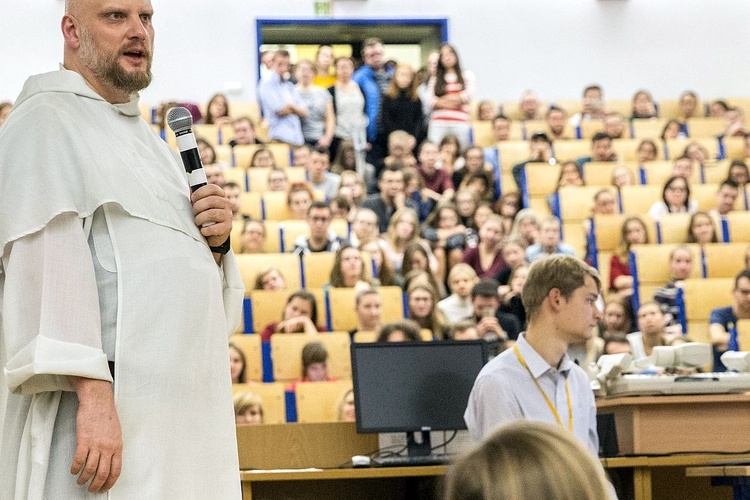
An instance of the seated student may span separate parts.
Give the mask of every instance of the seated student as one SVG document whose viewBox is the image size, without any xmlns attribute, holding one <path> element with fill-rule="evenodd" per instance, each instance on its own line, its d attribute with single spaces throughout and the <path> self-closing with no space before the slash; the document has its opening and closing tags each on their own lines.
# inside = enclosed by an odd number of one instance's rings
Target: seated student
<svg viewBox="0 0 750 500">
<path fill-rule="evenodd" d="M 247 424 L 255 425 L 263 423 L 263 409 L 261 397 L 249 391 L 238 391 L 233 397 L 235 420 L 236 424 L 240 425 Z"/>
<path fill-rule="evenodd" d="M 337 381 L 337 379 L 329 376 L 327 363 L 328 357 L 328 351 L 322 343 L 318 342 L 309 342 L 303 347 L 301 355 L 302 361 L 302 377 L 291 384 L 285 390 L 289 392 L 294 392 L 299 383 L 312 382 Z"/>
<path fill-rule="evenodd" d="M 555 106 L 550 106 L 545 116 L 545 125 L 550 137 L 553 141 L 558 140 L 575 139 L 568 131 L 566 126 L 567 118 L 565 110 Z"/>
<path fill-rule="evenodd" d="M 287 206 L 292 215 L 292 220 L 306 220 L 307 218 L 308 210 L 314 199 L 314 192 L 311 186 L 306 182 L 292 182 L 289 186 L 286 197 Z"/>
<path fill-rule="evenodd" d="M 725 365 L 721 362 L 720 355 L 727 351 L 739 351 L 736 326 L 737 321 L 741 319 L 750 319 L 750 271 L 744 270 L 737 274 L 734 281 L 733 304 L 728 306 L 714 309 L 710 312 L 709 323 L 709 333 L 713 347 L 714 358 L 713 365 L 713 372 L 719 372 L 727 371 Z"/>
<path fill-rule="evenodd" d="M 361 246 L 362 242 L 376 240 L 380 235 L 378 228 L 378 223 L 377 216 L 372 210 L 361 208 L 356 211 L 352 224 L 349 239 L 350 243 L 354 246 Z"/>
<path fill-rule="evenodd" d="M 730 164 L 728 175 L 728 179 L 734 181 L 738 185 L 740 189 L 744 190 L 746 185 L 750 180 L 750 170 L 743 160 L 735 159 Z M 749 150 L 747 154 L 750 154 Z"/>
<path fill-rule="evenodd" d="M 464 176 L 462 181 L 458 188 L 459 189 L 466 189 L 474 191 L 480 199 L 487 203 L 491 203 L 495 201 L 495 191 L 494 193 L 495 179 L 493 171 L 479 170 L 474 172 L 468 173 Z"/>
<path fill-rule="evenodd" d="M 657 145 L 653 140 L 649 139 L 642 139 L 637 148 L 637 161 L 639 166 L 643 167 L 644 163 L 649 161 L 653 161 L 657 159 L 658 155 Z"/>
<path fill-rule="evenodd" d="M 342 422 L 356 422 L 356 415 L 355 398 L 353 389 L 348 389 L 342 394 L 337 403 L 337 421 Z"/>
<path fill-rule="evenodd" d="M 360 242 L 360 250 L 367 253 L 372 261 L 373 269 L 373 276 L 376 277 L 377 284 L 381 286 L 402 286 L 403 282 L 402 278 L 394 272 L 391 263 L 387 258 L 381 245 L 381 239 L 372 239 L 370 240 L 364 240 Z"/>
<path fill-rule="evenodd" d="M 670 119 L 664 126 L 660 137 L 664 141 L 676 139 L 679 137 L 682 130 L 682 124 L 678 121 L 674 119 Z"/>
<path fill-rule="evenodd" d="M 509 235 L 509 239 L 516 239 L 523 242 L 524 250 L 538 241 L 540 226 L 539 219 L 532 209 L 525 208 L 519 211 L 515 219 L 513 226 Z"/>
<path fill-rule="evenodd" d="M 688 182 L 694 179 L 695 170 L 695 161 L 685 154 L 674 159 L 672 174 L 675 176 L 681 176 L 688 180 Z"/>
<path fill-rule="evenodd" d="M 626 121 L 622 114 L 617 112 L 608 112 L 605 117 L 604 122 L 604 132 L 612 139 L 620 139 L 629 137 L 628 127 L 626 125 Z"/>
<path fill-rule="evenodd" d="M 604 339 L 604 343 L 602 351 L 602 355 L 610 355 L 627 353 L 631 354 L 631 348 L 630 343 L 624 333 L 615 332 Z"/>
<path fill-rule="evenodd" d="M 322 288 L 326 289 L 331 287 L 342 288 L 354 288 L 358 290 L 365 290 L 370 289 L 371 285 L 365 273 L 365 265 L 360 250 L 345 242 L 336 252 L 330 275 L 330 281 Z"/>
<path fill-rule="evenodd" d="M 585 164 L 591 162 L 612 162 L 617 160 L 617 154 L 612 145 L 612 138 L 604 132 L 597 132 L 592 138 L 592 152 L 591 156 L 580 157 L 575 161 L 581 171 L 583 171 Z"/>
<path fill-rule="evenodd" d="M 611 497 L 610 489 L 605 478 L 603 470 L 594 457 L 568 432 L 544 423 L 523 421 L 504 426 L 494 433 L 478 447 L 458 459 L 449 472 L 447 479 L 447 500 L 509 499 L 518 500 L 601 500 Z"/>
<path fill-rule="evenodd" d="M 307 169 L 310 161 L 311 152 L 311 148 L 309 145 L 303 144 L 304 145 L 294 146 L 292 150 L 292 166 L 297 167 L 303 168 Z"/>
<path fill-rule="evenodd" d="M 522 326 L 515 316 L 499 311 L 500 299 L 497 292 L 498 286 L 494 280 L 484 279 L 477 283 L 472 290 L 472 305 L 474 310 L 473 319 L 475 320 L 480 337 L 489 340 L 496 340 L 502 344 L 509 340 L 514 342 L 522 330 Z"/>
<path fill-rule="evenodd" d="M 488 163 L 485 162 L 482 147 L 474 146 L 466 148 L 463 154 L 464 163 L 463 167 L 454 171 L 452 175 L 452 182 L 454 187 L 459 188 L 465 176 L 474 172 L 485 171 L 493 172 L 492 166 Z"/>
<path fill-rule="evenodd" d="M 469 320 L 459 322 L 452 325 L 448 328 L 448 339 L 455 340 L 480 340 L 480 337 L 474 321 Z"/>
<path fill-rule="evenodd" d="M 226 183 L 226 179 L 224 173 L 224 169 L 221 164 L 216 163 L 212 164 L 208 164 L 204 165 L 207 183 L 222 186 Z"/>
<path fill-rule="evenodd" d="M 228 144 L 233 148 L 239 145 L 264 144 L 256 137 L 255 125 L 251 118 L 243 116 L 236 119 L 232 123 L 234 131 L 234 135 L 232 140 L 230 140 Z"/>
<path fill-rule="evenodd" d="M 689 157 L 696 163 L 702 167 L 709 161 L 712 159 L 706 147 L 699 142 L 693 141 L 688 144 L 685 148 L 683 155 Z"/>
<path fill-rule="evenodd" d="M 526 253 L 526 260 L 531 263 L 544 257 L 555 254 L 565 254 L 575 256 L 575 252 L 571 246 L 565 243 L 560 240 L 560 222 L 558 218 L 554 216 L 548 216 L 543 219 L 541 223 L 539 242 L 527 248 Z"/>
<path fill-rule="evenodd" d="M 386 231 L 382 238 L 382 247 L 395 272 L 403 274 L 402 269 L 405 250 L 410 244 L 415 243 L 423 247 L 428 256 L 429 264 L 429 268 L 434 272 L 437 268 L 437 262 L 429 249 L 429 245 L 419 236 L 419 224 L 416 212 L 410 208 L 403 208 L 396 211 L 391 218 Z"/>
<path fill-rule="evenodd" d="M 361 177 L 356 172 L 350 171 L 343 171 L 341 175 L 341 184 L 339 188 L 338 195 L 343 196 L 348 200 L 352 207 L 359 209 L 361 203 L 367 195 L 367 191 L 364 183 Z"/>
<path fill-rule="evenodd" d="M 609 289 L 610 293 L 616 293 L 619 298 L 626 298 L 632 296 L 634 283 L 629 261 L 630 251 L 632 245 L 649 243 L 648 233 L 644 221 L 638 216 L 629 216 L 623 222 L 621 228 L 621 238 L 616 252 L 612 256 L 610 263 Z"/>
<path fill-rule="evenodd" d="M 641 305 L 637 312 L 637 319 L 639 331 L 628 334 L 626 337 L 631 347 L 634 362 L 651 355 L 654 347 L 667 345 L 671 338 L 665 330 L 665 319 L 660 307 L 656 302 L 646 302 Z"/>
<path fill-rule="evenodd" d="M 633 323 L 630 308 L 625 305 L 622 300 L 615 298 L 609 298 L 605 304 L 603 314 L 598 326 L 599 336 L 606 339 L 611 336 L 620 334 L 624 335 L 632 330 Z"/>
<path fill-rule="evenodd" d="M 482 121 L 491 121 L 497 114 L 497 108 L 496 104 L 491 101 L 487 100 L 483 100 L 479 102 L 477 109 L 477 120 Z"/>
<path fill-rule="evenodd" d="M 501 158 L 499 156 L 497 143 L 509 140 L 510 132 L 511 120 L 507 117 L 501 114 L 493 118 L 492 123 L 492 130 L 495 145 L 484 148 L 483 153 L 484 161 L 492 166 L 493 170 L 499 171 Z"/>
<path fill-rule="evenodd" d="M 441 196 L 442 201 L 451 200 L 455 191 L 451 175 L 445 168 L 438 169 L 438 148 L 436 144 L 425 140 L 419 147 L 418 154 L 418 161 L 417 169 L 423 180 L 425 187 Z"/>
<path fill-rule="evenodd" d="M 408 314 L 409 319 L 415 321 L 422 330 L 430 330 L 434 339 L 441 340 L 446 337 L 447 331 L 447 324 L 444 316 L 439 308 L 437 308 L 438 296 L 437 290 L 425 283 L 418 281 L 410 284 L 407 290 Z"/>
<path fill-rule="evenodd" d="M 371 332 L 375 332 L 379 330 L 382 319 L 382 299 L 377 290 L 370 288 L 361 291 L 356 295 L 355 304 L 355 310 L 357 314 L 357 326 L 348 332 L 352 338 L 358 331 Z"/>
<path fill-rule="evenodd" d="M 499 283 L 498 293 L 501 298 L 511 289 L 509 285 L 513 271 L 525 263 L 526 251 L 523 240 L 515 238 L 510 238 L 503 243 L 502 251 L 502 255 L 507 267 L 502 268 L 493 279 Z"/>
<path fill-rule="evenodd" d="M 526 312 L 521 298 L 525 282 L 528 275 L 529 268 L 525 265 L 520 265 L 512 271 L 510 278 L 508 291 L 502 296 L 499 311 L 503 313 L 514 315 L 518 320 L 522 328 L 525 328 L 526 322 Z"/>
<path fill-rule="evenodd" d="M 443 281 L 447 270 L 461 262 L 466 243 L 466 227 L 460 223 L 460 217 L 456 208 L 452 203 L 447 203 L 438 207 L 426 221 L 421 236 L 430 243 L 435 257 L 438 263 L 437 279 Z"/>
<path fill-rule="evenodd" d="M 548 195 L 547 200 L 551 213 L 559 215 L 560 211 L 559 192 L 561 188 L 572 186 L 581 186 L 585 185 L 581 172 L 576 163 L 572 161 L 562 163 L 560 173 L 554 192 Z"/>
<path fill-rule="evenodd" d="M 226 182 L 220 185 L 225 193 L 228 201 L 229 201 L 232 212 L 233 220 L 244 220 L 249 218 L 249 216 L 242 213 L 241 210 L 242 203 L 241 199 L 242 195 L 242 190 L 238 184 L 234 182 Z"/>
<path fill-rule="evenodd" d="M 383 170 L 380 174 L 378 185 L 380 193 L 371 195 L 361 202 L 361 207 L 370 209 L 378 215 L 379 227 L 379 232 L 384 233 L 389 229 L 389 223 L 396 212 L 405 208 L 409 208 L 416 211 L 417 207 L 416 203 L 410 198 L 406 197 L 405 188 L 404 174 L 399 166 L 390 165 Z M 415 216 L 415 221 L 418 220 Z"/>
<path fill-rule="evenodd" d="M 683 334 L 682 329 L 679 319 L 679 308 L 677 304 L 677 298 L 678 290 L 684 286 L 684 280 L 690 277 L 693 267 L 693 254 L 691 248 L 681 245 L 676 247 L 670 252 L 668 266 L 670 279 L 663 287 L 657 288 L 654 292 L 653 299 L 660 307 L 665 317 L 665 321 L 669 332 Z"/>
<path fill-rule="evenodd" d="M 229 342 L 229 355 L 231 379 L 233 384 L 245 383 L 247 382 L 246 375 L 246 359 L 244 353 L 236 344 Z"/>
<path fill-rule="evenodd" d="M 289 186 L 289 179 L 284 169 L 278 168 L 272 168 L 268 174 L 267 181 L 268 191 L 275 192 L 283 192 L 287 190 Z"/>
<path fill-rule="evenodd" d="M 264 253 L 264 247 L 266 235 L 266 228 L 262 221 L 249 218 L 244 221 L 241 236 L 241 242 L 240 253 L 247 254 L 253 254 Z"/>
<path fill-rule="evenodd" d="M 479 228 L 479 241 L 475 248 L 468 248 L 464 251 L 463 258 L 463 262 L 469 264 L 475 271 L 480 278 L 493 278 L 506 265 L 501 254 L 502 247 L 501 243 L 504 236 L 503 221 L 499 215 L 492 214 L 487 219 Z"/>
<path fill-rule="evenodd" d="M 419 218 L 420 223 L 425 221 L 433 211 L 438 202 L 442 200 L 441 195 L 425 187 L 424 180 L 415 167 L 408 167 L 399 162 L 394 162 L 390 166 L 401 168 L 404 178 L 404 191 L 405 199 L 412 201 Z"/>
<path fill-rule="evenodd" d="M 713 118 L 724 118 L 727 110 L 730 108 L 726 101 L 722 100 L 715 100 L 710 103 L 709 110 L 709 116 Z"/>
<path fill-rule="evenodd" d="M 728 213 L 734 210 L 735 203 L 740 193 L 738 184 L 730 179 L 725 179 L 719 186 L 716 195 L 716 204 L 715 208 L 711 209 L 709 213 L 713 219 L 716 227 L 721 228 L 721 220 L 726 217 Z"/>
<path fill-rule="evenodd" d="M 719 242 L 716 225 L 713 218 L 708 212 L 702 211 L 698 211 L 691 216 L 689 223 L 687 232 L 686 243 L 697 243 L 702 246 L 707 244 Z"/>
<path fill-rule="evenodd" d="M 271 150 L 266 148 L 258 148 L 254 153 L 251 158 L 248 168 L 277 168 L 278 166 Z"/>
<path fill-rule="evenodd" d="M 200 137 L 196 137 L 196 142 L 202 164 L 205 166 L 217 163 L 217 155 L 213 146 L 206 140 Z"/>
<path fill-rule="evenodd" d="M 324 193 L 326 199 L 330 199 L 337 194 L 341 181 L 340 175 L 333 173 L 329 171 L 330 164 L 328 148 L 322 147 L 317 147 L 312 149 L 310 159 L 307 168 L 308 178 L 314 190 Z"/>
<path fill-rule="evenodd" d="M 329 200 L 329 205 L 331 209 L 333 219 L 338 219 L 350 222 L 355 212 L 349 200 L 343 195 L 338 194 Z"/>
<path fill-rule="evenodd" d="M 662 193 L 662 201 L 655 202 L 648 211 L 648 216 L 657 221 L 664 215 L 670 213 L 682 213 L 687 212 L 692 214 L 697 211 L 698 206 L 696 201 L 690 199 L 690 188 L 687 179 L 680 175 L 669 177 L 665 184 Z"/>
<path fill-rule="evenodd" d="M 255 282 L 255 290 L 283 290 L 287 287 L 285 279 L 283 275 L 279 269 L 275 267 L 269 267 L 269 268 L 262 270 L 257 274 Z"/>
<path fill-rule="evenodd" d="M 588 122 L 594 120 L 603 120 L 606 114 L 604 97 L 602 88 L 597 84 L 587 86 L 584 90 L 582 102 L 582 111 L 572 116 L 569 121 L 572 126 L 577 127 L 583 122 Z"/>
<path fill-rule="evenodd" d="M 307 221 L 310 227 L 310 236 L 300 235 L 295 241 L 294 247 L 292 251 L 295 255 L 302 255 L 311 253 L 328 252 L 336 252 L 345 244 L 349 244 L 346 240 L 338 236 L 330 227 L 332 219 L 331 209 L 325 202 L 315 201 L 309 207 L 307 213 Z"/>
<path fill-rule="evenodd" d="M 503 218 L 504 226 L 504 233 L 509 234 L 513 226 L 516 216 L 523 207 L 523 204 L 521 194 L 517 191 L 505 191 L 499 198 L 495 204 L 495 211 Z"/>
<path fill-rule="evenodd" d="M 277 333 L 305 333 L 313 336 L 319 332 L 325 332 L 324 328 L 316 326 L 318 318 L 317 305 L 315 298 L 310 292 L 300 290 L 289 296 L 283 311 L 281 321 L 277 323 L 271 323 L 265 326 L 261 333 L 261 341 L 270 341 L 271 336 Z"/>
<path fill-rule="evenodd" d="M 593 253 L 594 249 L 591 241 L 591 235 L 594 224 L 594 218 L 598 215 L 612 215 L 617 213 L 617 204 L 615 196 L 611 189 L 603 188 L 595 193 L 591 210 L 592 215 L 586 219 L 582 223 L 586 240 L 586 262 L 593 265 Z M 632 175 L 631 171 L 622 165 L 623 169 Z"/>
<path fill-rule="evenodd" d="M 347 171 L 357 173 L 365 184 L 367 193 L 375 193 L 377 186 L 377 180 L 375 172 L 375 166 L 362 160 L 364 170 L 358 173 L 357 162 L 357 154 L 355 150 L 353 142 L 349 140 L 343 140 L 340 143 L 334 160 L 330 167 L 330 172 L 340 175 Z"/>
<path fill-rule="evenodd" d="M 725 129 L 721 137 L 746 136 L 747 128 L 744 122 L 744 114 L 741 108 L 737 107 L 731 107 L 726 110 L 724 117 L 725 119 Z"/>
<path fill-rule="evenodd" d="M 553 155 L 551 139 L 544 132 L 535 132 L 531 137 L 529 141 L 530 154 L 527 160 L 512 167 L 512 173 L 518 190 L 523 191 L 523 178 L 526 164 L 533 162 L 537 162 L 548 163 L 552 165 L 557 164 Z"/>
<path fill-rule="evenodd" d="M 656 106 L 650 93 L 645 90 L 639 90 L 634 94 L 632 104 L 633 102 L 631 119 L 650 119 L 656 117 Z"/>
<path fill-rule="evenodd" d="M 383 324 L 379 330 L 378 335 L 377 342 L 421 342 L 422 339 L 419 325 L 411 320 L 402 320 L 394 322 Z"/>
<path fill-rule="evenodd" d="M 436 304 L 450 325 L 461 322 L 474 317 L 474 311 L 471 302 L 471 292 L 473 287 L 479 280 L 474 270 L 468 264 L 460 263 L 454 266 L 449 273 L 448 279 L 451 295 Z"/>
</svg>

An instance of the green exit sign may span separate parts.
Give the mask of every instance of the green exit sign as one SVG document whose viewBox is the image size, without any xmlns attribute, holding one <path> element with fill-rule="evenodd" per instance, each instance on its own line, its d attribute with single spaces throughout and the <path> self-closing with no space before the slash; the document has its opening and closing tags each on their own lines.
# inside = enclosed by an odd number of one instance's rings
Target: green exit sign
<svg viewBox="0 0 750 500">
<path fill-rule="evenodd" d="M 332 4 L 331 0 L 314 0 L 314 12 L 315 16 L 332 16 Z"/>
</svg>

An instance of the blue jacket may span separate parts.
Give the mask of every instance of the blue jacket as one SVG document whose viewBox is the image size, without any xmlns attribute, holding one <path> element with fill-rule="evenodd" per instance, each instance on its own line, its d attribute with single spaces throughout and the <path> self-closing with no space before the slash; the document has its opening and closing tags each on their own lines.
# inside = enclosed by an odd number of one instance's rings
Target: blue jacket
<svg viewBox="0 0 750 500">
<path fill-rule="evenodd" d="M 352 78 L 359 86 L 365 98 L 365 112 L 369 120 L 367 128 L 367 141 L 373 144 L 377 136 L 377 121 L 380 104 L 380 92 L 375 75 L 371 67 L 364 65 L 354 72 Z"/>
</svg>

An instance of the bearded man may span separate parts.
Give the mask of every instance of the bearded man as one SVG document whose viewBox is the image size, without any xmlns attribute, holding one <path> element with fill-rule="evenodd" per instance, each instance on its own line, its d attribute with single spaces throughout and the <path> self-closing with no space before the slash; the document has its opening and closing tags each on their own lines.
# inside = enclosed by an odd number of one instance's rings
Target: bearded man
<svg viewBox="0 0 750 500">
<path fill-rule="evenodd" d="M 191 193 L 179 159 L 139 116 L 137 91 L 149 85 L 154 33 L 150 0 L 67 0 L 62 26 L 65 44 L 63 65 L 59 71 L 30 77 L 0 133 L 0 317 L 0 364 L 4 369 L 0 377 L 0 498 L 241 498 L 226 338 L 239 324 L 243 287 L 229 244 L 232 212 L 221 187 L 209 184 Z"/>
</svg>

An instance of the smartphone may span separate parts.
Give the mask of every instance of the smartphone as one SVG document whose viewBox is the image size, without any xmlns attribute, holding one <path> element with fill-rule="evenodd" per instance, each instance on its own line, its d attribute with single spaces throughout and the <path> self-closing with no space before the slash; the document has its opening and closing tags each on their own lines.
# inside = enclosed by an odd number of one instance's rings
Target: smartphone
<svg viewBox="0 0 750 500">
<path fill-rule="evenodd" d="M 483 307 L 481 311 L 481 315 L 483 318 L 488 317 L 494 317 L 495 315 L 495 309 L 491 307 Z"/>
</svg>

